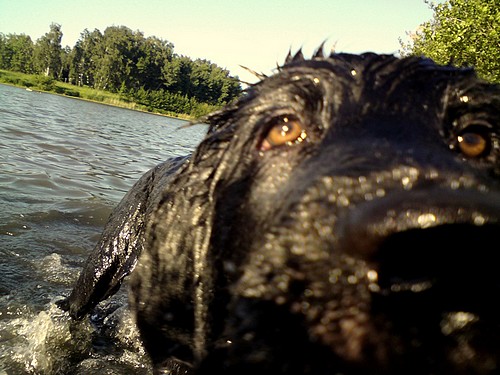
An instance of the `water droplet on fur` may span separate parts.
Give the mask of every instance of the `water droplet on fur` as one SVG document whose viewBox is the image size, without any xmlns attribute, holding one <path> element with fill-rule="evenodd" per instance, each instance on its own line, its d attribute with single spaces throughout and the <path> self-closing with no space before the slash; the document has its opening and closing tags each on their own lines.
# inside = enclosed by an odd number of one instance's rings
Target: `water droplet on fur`
<svg viewBox="0 0 500 375">
<path fill-rule="evenodd" d="M 369 270 L 367 273 L 367 277 L 369 281 L 374 282 L 376 282 L 378 279 L 378 275 L 377 271 L 373 270 Z"/>
<path fill-rule="evenodd" d="M 437 219 L 435 215 L 431 213 L 426 213 L 418 216 L 417 221 L 421 228 L 426 228 L 431 226 L 435 223 Z"/>
<path fill-rule="evenodd" d="M 483 216 L 477 213 L 476 212 L 473 216 L 473 220 L 474 224 L 479 226 L 485 224 L 486 222 L 486 218 Z"/>
</svg>

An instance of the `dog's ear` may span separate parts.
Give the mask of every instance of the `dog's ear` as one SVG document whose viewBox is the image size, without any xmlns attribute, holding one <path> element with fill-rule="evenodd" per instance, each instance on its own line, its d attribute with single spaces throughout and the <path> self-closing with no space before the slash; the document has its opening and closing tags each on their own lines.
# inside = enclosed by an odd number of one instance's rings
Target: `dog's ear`
<svg viewBox="0 0 500 375">
<path fill-rule="evenodd" d="M 212 295 L 214 272 L 210 243 L 216 214 L 217 196 L 216 191 L 227 182 L 228 176 L 233 170 L 239 154 L 231 152 L 235 142 L 231 142 L 234 136 L 236 126 L 229 121 L 224 121 L 232 117 L 226 112 L 216 115 L 217 121 L 212 124 L 204 140 L 195 151 L 190 161 L 184 165 L 174 177 L 165 191 L 146 231 L 145 245 L 136 270 L 131 277 L 130 302 L 146 346 L 153 358 L 157 349 L 162 358 L 155 358 L 155 364 L 167 354 L 177 356 L 189 362 L 203 357 L 210 323 L 207 314 Z M 166 353 L 165 347 L 176 347 L 180 352 Z M 171 344 L 175 342 L 183 342 L 183 348 Z M 190 352 L 187 356 L 181 353 Z"/>
</svg>

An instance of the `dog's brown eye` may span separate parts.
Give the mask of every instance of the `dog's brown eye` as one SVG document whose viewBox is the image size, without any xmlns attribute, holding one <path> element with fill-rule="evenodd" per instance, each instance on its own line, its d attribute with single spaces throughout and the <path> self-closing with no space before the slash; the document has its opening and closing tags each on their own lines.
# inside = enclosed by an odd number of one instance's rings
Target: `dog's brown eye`
<svg viewBox="0 0 500 375">
<path fill-rule="evenodd" d="M 306 133 L 299 120 L 291 117 L 284 116 L 279 118 L 269 131 L 266 136 L 261 145 L 260 150 L 265 151 L 278 146 L 287 145 L 291 145 L 302 142 L 307 137 Z"/>
<path fill-rule="evenodd" d="M 481 131 L 472 127 L 472 129 L 466 129 L 457 137 L 459 149 L 465 156 L 473 158 L 483 156 L 489 152 L 490 148 L 490 139 L 486 131 Z"/>
</svg>

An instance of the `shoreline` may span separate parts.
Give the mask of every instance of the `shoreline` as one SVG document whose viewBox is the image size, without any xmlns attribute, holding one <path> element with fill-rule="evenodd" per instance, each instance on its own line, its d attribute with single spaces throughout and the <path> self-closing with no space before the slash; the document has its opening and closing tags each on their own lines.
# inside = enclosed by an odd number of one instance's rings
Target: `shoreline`
<svg viewBox="0 0 500 375">
<path fill-rule="evenodd" d="M 25 89 L 34 93 L 39 92 L 56 95 L 64 97 L 82 100 L 94 103 L 107 105 L 120 108 L 183 120 L 195 122 L 196 118 L 190 115 L 182 113 L 176 113 L 168 111 L 150 111 L 144 106 L 135 102 L 128 102 L 119 98 L 119 94 L 109 92 L 102 90 L 98 90 L 87 87 L 76 86 L 55 80 L 51 81 L 51 90 L 44 89 L 35 81 L 39 76 L 16 72 L 0 70 L 0 84 Z M 102 100 L 94 98 L 102 98 Z"/>
<path fill-rule="evenodd" d="M 186 114 L 169 114 L 158 112 L 150 111 L 136 107 L 140 105 L 136 103 L 132 103 L 122 102 L 118 101 L 113 103 L 111 102 L 101 101 L 89 98 L 84 97 L 67 95 L 55 92 L 55 91 L 44 90 L 37 88 L 32 89 L 32 88 L 27 86 L 4 82 L 0 82 L 0 85 L 4 85 L 18 88 L 35 93 L 42 93 L 60 96 L 66 98 L 85 101 L 97 104 L 105 105 L 144 113 L 161 116 L 182 120 L 191 121 L 196 120 L 195 118 Z"/>
<path fill-rule="evenodd" d="M 186 114 L 169 114 L 144 110 L 140 108 L 135 107 L 140 105 L 134 102 L 126 103 L 128 102 L 121 102 L 123 105 L 120 104 L 120 102 L 114 104 L 114 103 L 87 98 L 68 95 L 63 94 L 52 91 L 48 91 L 37 89 L 33 89 L 26 87 L 26 90 L 35 93 L 42 93 L 60 96 L 66 98 L 85 101 L 97 104 L 105 105 L 118 108 L 150 114 L 182 120 L 191 121 L 196 119 Z M 2 84 L 9 85 L 13 87 L 24 88 L 23 86 L 19 86 L 0 82 Z M 127 104 L 133 104 L 131 106 Z"/>
</svg>

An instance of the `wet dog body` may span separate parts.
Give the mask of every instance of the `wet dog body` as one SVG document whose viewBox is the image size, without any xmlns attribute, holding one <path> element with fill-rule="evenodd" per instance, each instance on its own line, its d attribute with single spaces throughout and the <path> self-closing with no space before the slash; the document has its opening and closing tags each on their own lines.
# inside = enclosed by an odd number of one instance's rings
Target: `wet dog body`
<svg viewBox="0 0 500 375">
<path fill-rule="evenodd" d="M 109 252 L 97 252 L 82 274 L 109 273 L 119 280 L 139 262 L 131 277 L 130 302 L 145 346 L 158 372 L 175 368 L 196 373 L 379 374 L 489 374 L 499 370 L 500 312 L 495 301 L 499 294 L 497 234 L 500 227 L 500 88 L 478 80 L 471 70 L 439 66 L 426 59 L 369 54 L 358 55 L 334 54 L 324 58 L 319 52 L 312 60 L 291 56 L 277 74 L 252 86 L 240 100 L 208 118 L 210 132 L 188 160 L 177 163 L 160 182 L 138 182 L 149 188 L 140 193 L 140 239 L 131 252 L 115 246 L 111 252 L 121 259 L 119 266 L 109 267 Z M 74 316 L 80 316 L 118 285 L 89 277 L 76 286 L 66 306 Z M 129 200 L 119 210 L 135 235 Z M 86 302 L 106 284 L 107 292 Z M 159 193 L 148 199 L 151 188 Z"/>
</svg>

